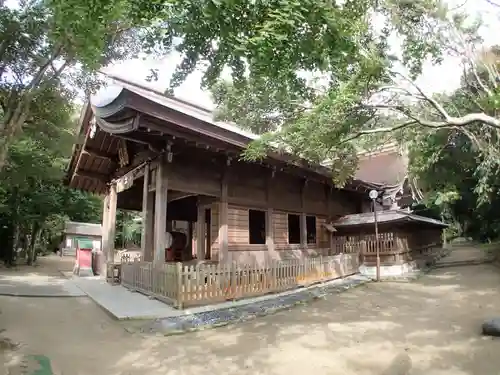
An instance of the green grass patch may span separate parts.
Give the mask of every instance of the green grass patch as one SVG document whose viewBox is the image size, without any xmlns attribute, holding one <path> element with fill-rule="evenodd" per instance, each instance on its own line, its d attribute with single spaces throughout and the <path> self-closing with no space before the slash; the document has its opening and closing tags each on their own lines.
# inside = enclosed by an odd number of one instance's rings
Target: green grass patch
<svg viewBox="0 0 500 375">
<path fill-rule="evenodd" d="M 31 357 L 36 361 L 37 361 L 40 367 L 29 375 L 54 375 L 53 372 L 51 365 L 50 359 L 48 357 L 41 355 L 35 355 Z"/>
</svg>

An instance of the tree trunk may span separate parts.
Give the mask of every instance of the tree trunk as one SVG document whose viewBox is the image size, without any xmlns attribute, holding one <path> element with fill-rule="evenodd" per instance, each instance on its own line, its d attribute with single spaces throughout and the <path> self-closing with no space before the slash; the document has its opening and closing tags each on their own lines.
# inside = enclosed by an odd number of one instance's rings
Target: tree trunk
<svg viewBox="0 0 500 375">
<path fill-rule="evenodd" d="M 46 77 L 47 70 L 51 67 L 53 62 L 60 56 L 63 46 L 59 44 L 54 46 L 53 51 L 48 59 L 39 67 L 37 72 L 33 74 L 31 81 L 26 85 L 22 91 L 11 90 L 7 98 L 7 108 L 3 119 L 0 123 L 0 171 L 2 171 L 6 163 L 9 147 L 17 133 L 21 130 L 29 113 L 31 102 L 35 93 L 35 90 L 40 88 L 42 81 L 49 82 L 54 79 L 57 79 L 70 62 L 67 59 L 60 68 L 50 77 Z"/>
<path fill-rule="evenodd" d="M 18 190 L 14 187 L 8 200 L 8 205 L 10 213 L 2 218 L 2 228 L 1 232 L 2 250 L 2 256 L 4 263 L 8 266 L 13 266 L 15 260 L 16 242 L 17 233 L 19 225 L 18 204 Z"/>
<path fill-rule="evenodd" d="M 36 259 L 35 249 L 36 247 L 36 242 L 41 229 L 38 224 L 39 223 L 34 223 L 32 231 L 30 241 L 27 253 L 27 263 L 28 265 L 32 265 Z"/>
</svg>

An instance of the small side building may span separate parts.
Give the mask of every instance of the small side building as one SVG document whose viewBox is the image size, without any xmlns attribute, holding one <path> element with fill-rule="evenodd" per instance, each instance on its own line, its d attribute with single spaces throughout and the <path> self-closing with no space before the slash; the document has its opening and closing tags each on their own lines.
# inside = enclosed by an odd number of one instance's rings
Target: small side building
<svg viewBox="0 0 500 375">
<path fill-rule="evenodd" d="M 93 245 L 94 249 L 99 250 L 101 249 L 102 237 L 102 225 L 100 224 L 67 221 L 63 231 L 63 236 L 61 250 L 61 254 L 64 256 L 76 256 L 77 239 L 82 237 L 93 241 Z"/>
<path fill-rule="evenodd" d="M 379 235 L 378 244 L 375 235 L 375 218 L 373 212 L 343 216 L 333 223 L 336 230 L 333 236 L 333 248 L 336 253 L 360 253 L 360 273 L 369 276 L 376 276 L 376 254 L 378 245 L 381 266 L 381 277 L 401 276 L 431 264 L 443 254 L 442 239 L 442 231 L 447 225 L 441 221 L 400 210 L 377 211 L 377 224 Z"/>
</svg>

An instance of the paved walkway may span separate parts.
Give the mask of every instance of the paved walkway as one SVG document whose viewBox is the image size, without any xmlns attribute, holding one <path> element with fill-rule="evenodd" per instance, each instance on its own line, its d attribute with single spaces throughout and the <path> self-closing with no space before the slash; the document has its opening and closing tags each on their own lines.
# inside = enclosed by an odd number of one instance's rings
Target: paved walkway
<svg viewBox="0 0 500 375">
<path fill-rule="evenodd" d="M 442 258 L 435 264 L 435 268 L 442 268 L 455 266 L 472 265 L 487 263 L 494 260 L 494 252 L 500 245 L 495 243 L 493 244 L 481 244 L 481 245 L 469 243 L 461 243 L 459 244 L 451 245 L 451 250 L 446 257 Z"/>
<path fill-rule="evenodd" d="M 107 312 L 114 318 L 119 320 L 134 319 L 152 319 L 161 318 L 179 315 L 179 310 L 157 300 L 151 299 L 144 295 L 139 293 L 134 293 L 119 285 L 112 286 L 104 280 L 96 277 L 90 278 L 84 278 L 70 275 L 71 273 L 64 274 L 86 295 Z"/>
<path fill-rule="evenodd" d="M 35 267 L 22 265 L 15 268 L 9 269 L 4 268 L 0 269 L 0 295 L 31 297 L 79 297 L 87 295 L 72 281 L 62 276 L 59 271 L 59 268 L 64 269 L 71 268 L 73 263 L 69 260 L 54 256 L 40 258 L 39 265 Z"/>
</svg>

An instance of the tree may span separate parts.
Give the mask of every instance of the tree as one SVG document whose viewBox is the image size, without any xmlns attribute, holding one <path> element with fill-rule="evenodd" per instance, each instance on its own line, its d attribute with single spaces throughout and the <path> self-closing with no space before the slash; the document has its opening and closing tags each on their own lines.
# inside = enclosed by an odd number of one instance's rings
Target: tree
<svg viewBox="0 0 500 375">
<path fill-rule="evenodd" d="M 334 180 L 340 185 L 354 175 L 357 165 L 356 151 L 370 144 L 395 139 L 406 144 L 410 151 L 411 178 L 418 178 L 428 207 L 437 209 L 447 220 L 455 223 L 458 231 L 477 238 L 492 238 L 500 235 L 500 224 L 496 218 L 500 182 L 497 178 L 500 158 L 499 151 L 499 48 L 483 49 L 477 32 L 480 24 L 468 22 L 464 16 L 456 12 L 447 11 L 436 2 L 382 2 L 377 10 L 385 15 L 389 24 L 377 43 L 373 43 L 367 48 L 357 45 L 356 63 L 346 67 L 339 80 L 325 81 L 319 88 L 309 84 L 309 90 L 282 90 L 281 81 L 249 79 L 244 83 L 222 81 L 211 87 L 220 119 L 232 121 L 261 135 L 245 152 L 245 157 L 252 160 L 263 156 L 269 148 L 279 149 L 314 162 L 330 162 Z M 459 57 L 463 65 L 462 85 L 452 94 L 428 95 L 414 82 L 427 56 L 438 62 L 446 53 Z M 394 31 L 404 38 L 400 57 L 392 57 L 383 37 Z M 397 67 L 401 62 L 408 72 Z"/>
<path fill-rule="evenodd" d="M 487 129 L 498 129 L 500 122 L 494 113 L 490 113 L 477 105 L 459 114 L 442 102 L 446 97 L 434 97 L 425 93 L 414 81 L 427 57 L 439 62 L 444 54 L 452 53 L 462 57 L 467 78 L 474 81 L 476 104 L 483 105 L 496 100 L 495 89 L 498 81 L 497 68 L 479 55 L 477 48 L 480 39 L 477 34 L 478 24 L 469 24 L 463 15 L 448 12 L 439 2 L 427 1 L 387 1 L 381 3 L 375 10 L 384 15 L 387 22 L 378 39 L 373 30 L 369 45 L 358 45 L 354 63 L 335 71 L 337 79 L 326 83 L 322 89 L 316 89 L 314 95 L 306 97 L 295 91 L 283 95 L 271 84 L 255 84 L 252 80 L 243 88 L 233 83 L 219 83 L 212 88 L 219 110 L 218 116 L 265 134 L 246 151 L 246 158 L 251 159 L 260 158 L 270 146 L 315 162 L 330 161 L 337 182 L 341 183 L 353 175 L 356 168 L 356 145 L 365 138 L 403 137 L 407 134 L 413 134 L 415 129 L 427 128 L 433 130 L 458 128 L 473 139 L 478 137 L 471 131 L 474 124 L 481 123 Z M 390 55 L 386 37 L 392 32 L 403 37 L 402 51 L 399 57 Z M 401 63 L 407 68 L 408 74 L 402 74 L 396 63 Z M 488 74 L 477 74 L 480 69 Z"/>
<path fill-rule="evenodd" d="M 118 247 L 125 248 L 131 245 L 136 246 L 140 246 L 142 229 L 141 215 L 133 212 L 122 210 L 117 210 L 117 226 L 116 241 Z"/>
<path fill-rule="evenodd" d="M 7 8 L 2 2 L 0 13 L 0 83 L 3 112 L 0 129 L 0 170 L 4 166 L 7 147 L 29 118 L 31 101 L 38 91 L 55 81 L 71 86 L 87 88 L 89 83 L 95 83 L 93 72 L 110 61 L 134 55 L 139 45 L 144 52 L 163 53 L 175 48 L 185 56 L 171 80 L 172 87 L 178 85 L 188 74 L 201 65 L 207 65 L 203 83 L 208 87 L 215 83 L 225 68 L 230 68 L 235 87 L 242 88 L 249 83 L 254 86 L 273 88 L 271 97 L 277 96 L 314 102 L 318 96 L 303 76 L 303 72 L 318 74 L 328 82 L 328 87 L 337 88 L 357 71 L 369 67 L 372 74 L 380 78 L 385 62 L 383 58 L 386 54 L 385 41 L 390 26 L 406 35 L 405 44 L 411 44 L 412 53 L 405 55 L 405 60 L 418 68 L 422 56 L 432 51 L 422 40 L 411 36 L 414 30 L 409 26 L 425 27 L 427 20 L 425 10 L 430 10 L 433 16 L 439 16 L 438 0 L 371 0 L 315 1 L 311 0 L 243 1 L 212 0 L 206 1 L 174 0 L 145 1 L 131 0 L 97 0 L 87 3 L 71 0 L 23 0 L 16 9 Z M 395 21 L 384 26 L 381 39 L 369 27 L 375 12 Z M 366 61 L 369 54 L 378 58 Z"/>
<path fill-rule="evenodd" d="M 105 0 L 86 3 L 70 0 L 21 0 L 14 9 L 0 2 L 0 170 L 4 167 L 9 147 L 25 125 L 34 122 L 32 116 L 34 101 L 42 95 L 48 87 L 60 85 L 66 86 L 66 95 L 74 96 L 88 93 L 94 89 L 99 82 L 95 73 L 102 66 L 112 61 L 133 56 L 138 52 L 137 34 L 128 19 L 130 4 L 126 2 Z"/>
<path fill-rule="evenodd" d="M 71 145 L 75 137 L 74 108 L 71 102 L 71 94 L 63 86 L 53 85 L 47 86 L 34 97 L 31 106 L 31 121 L 25 125 L 23 132 L 10 145 L 8 155 L 8 164 L 0 173 L 0 237 L 5 245 L 1 249 L 0 255 L 7 264 L 12 264 L 14 257 L 13 249 L 23 248 L 27 255 L 27 261 L 30 265 L 36 258 L 37 251 L 58 244 L 65 220 L 100 222 L 102 204 L 100 198 L 64 187 L 61 183 L 71 150 Z"/>
</svg>

